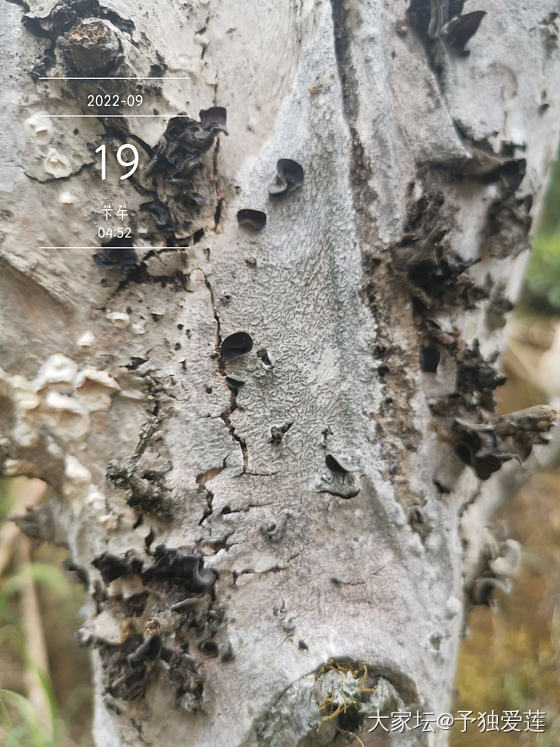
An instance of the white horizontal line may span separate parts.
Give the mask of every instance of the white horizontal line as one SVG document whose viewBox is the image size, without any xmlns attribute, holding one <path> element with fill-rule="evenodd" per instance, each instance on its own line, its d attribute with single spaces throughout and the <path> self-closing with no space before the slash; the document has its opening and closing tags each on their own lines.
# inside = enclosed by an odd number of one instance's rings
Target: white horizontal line
<svg viewBox="0 0 560 747">
<path fill-rule="evenodd" d="M 121 118 L 133 117 L 134 118 L 189 118 L 189 115 L 184 115 L 172 114 L 174 113 L 160 115 L 146 114 L 128 114 L 124 115 L 112 114 L 103 114 L 103 113 L 87 115 L 81 114 L 63 114 L 59 115 L 47 113 L 51 118 L 98 118 L 102 117 Z"/>
<path fill-rule="evenodd" d="M 190 80 L 190 77 L 167 77 L 169 76 L 161 77 L 74 77 L 54 76 L 52 77 L 40 77 L 39 80 Z"/>
<path fill-rule="evenodd" d="M 189 246 L 178 246 L 174 247 L 160 246 L 150 247 L 152 246 L 130 246 L 132 247 L 124 246 L 39 246 L 38 249 L 89 249 L 102 250 L 107 248 L 112 249 L 187 249 L 192 248 Z"/>
</svg>

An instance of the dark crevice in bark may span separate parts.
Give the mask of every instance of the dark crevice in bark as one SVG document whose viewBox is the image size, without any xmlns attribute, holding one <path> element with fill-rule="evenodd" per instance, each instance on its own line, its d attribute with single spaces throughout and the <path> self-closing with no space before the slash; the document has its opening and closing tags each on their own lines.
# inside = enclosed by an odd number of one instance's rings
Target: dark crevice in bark
<svg viewBox="0 0 560 747">
<path fill-rule="evenodd" d="M 366 225 L 366 231 L 370 230 L 372 221 L 368 211 L 368 206 L 376 200 L 376 193 L 367 180 L 372 170 L 356 127 L 356 123 L 359 112 L 358 84 L 351 56 L 351 38 L 348 27 L 348 13 L 345 0 L 331 0 L 334 35 L 334 42 L 338 73 L 341 85 L 343 109 L 345 118 L 349 128 L 351 141 L 351 160 L 350 169 L 355 208 Z"/>
<path fill-rule="evenodd" d="M 224 197 L 219 177 L 218 166 L 218 161 L 220 142 L 217 138 L 212 157 L 212 182 L 213 180 L 216 196 L 216 205 L 214 215 L 214 224 L 213 228 L 214 232 L 220 231 L 222 218 L 224 202 Z"/>
<path fill-rule="evenodd" d="M 417 390 L 409 372 L 414 372 L 419 357 L 415 332 L 413 328 L 410 301 L 406 287 L 394 271 L 386 253 L 375 241 L 377 228 L 370 209 L 378 198 L 370 182 L 373 169 L 357 129 L 359 110 L 359 86 L 352 60 L 352 35 L 349 25 L 350 12 L 346 0 L 331 0 L 335 51 L 342 94 L 342 105 L 350 136 L 350 183 L 356 216 L 356 230 L 362 253 L 364 278 L 361 293 L 364 304 L 369 308 L 376 322 L 378 343 L 372 353 L 379 362 L 378 371 L 380 380 L 384 385 L 384 398 L 376 419 L 387 468 L 387 478 L 394 482 L 399 501 L 409 508 L 416 504 L 417 498 L 409 487 L 409 454 L 417 448 L 421 437 L 410 419 L 411 400 Z M 393 332 L 395 328 L 407 332 L 407 347 L 395 344 Z M 398 463 L 395 455 L 402 455 Z"/>
<path fill-rule="evenodd" d="M 226 363 L 223 357 L 221 349 L 223 340 L 221 329 L 221 321 L 219 313 L 216 306 L 213 289 L 205 272 L 201 270 L 203 274 L 205 283 L 209 293 L 212 310 L 216 325 L 216 352 L 218 369 L 229 392 L 230 400 L 229 405 L 221 412 L 220 417 L 226 426 L 232 438 L 238 443 L 241 450 L 243 462 L 243 474 L 247 473 L 248 463 L 248 450 L 246 442 L 236 431 L 234 426 L 231 421 L 231 415 L 237 408 L 237 390 L 228 386 L 226 379 L 227 377 Z"/>
<path fill-rule="evenodd" d="M 214 493 L 207 487 L 206 483 L 219 475 L 226 467 L 225 460 L 222 466 L 208 470 L 204 473 L 197 475 L 196 481 L 202 491 L 203 490 L 206 496 L 207 507 L 198 523 L 202 525 L 207 518 L 213 513 L 213 503 Z"/>
</svg>

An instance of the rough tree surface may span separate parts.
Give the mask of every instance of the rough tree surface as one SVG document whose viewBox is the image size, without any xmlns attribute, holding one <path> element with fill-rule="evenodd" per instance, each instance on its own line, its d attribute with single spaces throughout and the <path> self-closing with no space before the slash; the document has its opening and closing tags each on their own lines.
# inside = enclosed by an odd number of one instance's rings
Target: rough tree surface
<svg viewBox="0 0 560 747">
<path fill-rule="evenodd" d="M 90 590 L 89 611 L 78 640 L 91 647 L 95 672 L 95 737 L 98 745 L 286 746 L 347 744 L 358 734 L 364 744 L 446 744 L 448 734 L 368 732 L 370 715 L 404 709 L 440 713 L 452 709 L 452 686 L 465 613 L 473 603 L 488 603 L 494 587 L 507 588 L 520 551 L 514 541 L 491 533 L 491 519 L 517 479 L 542 457 L 555 414 L 547 407 L 497 418 L 492 391 L 503 382 L 497 359 L 528 255 L 530 231 L 556 149 L 560 117 L 557 0 L 401 1 L 393 0 L 157 0 L 25 0 L 3 7 L 1 308 L 0 469 L 5 475 L 30 474 L 47 480 L 53 497 L 18 521 L 27 534 L 69 545 L 72 568 Z M 87 107 L 87 96 L 108 92 L 120 96 L 143 93 L 143 111 L 159 117 L 110 116 L 116 110 Z M 141 166 L 125 181 L 113 154 L 125 142 L 138 147 Z M 100 247 L 97 228 L 129 225 L 131 237 Z M 105 204 L 128 207 L 126 221 L 104 222 Z M 42 80 L 47 77 L 148 77 L 164 80 Z M 99 146 L 107 147 L 107 179 L 101 180 Z"/>
</svg>

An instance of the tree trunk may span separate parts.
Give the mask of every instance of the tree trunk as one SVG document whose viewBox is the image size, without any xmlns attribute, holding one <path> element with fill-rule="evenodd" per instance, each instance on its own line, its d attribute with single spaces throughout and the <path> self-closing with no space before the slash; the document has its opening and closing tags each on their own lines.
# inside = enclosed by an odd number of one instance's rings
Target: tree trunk
<svg viewBox="0 0 560 747">
<path fill-rule="evenodd" d="M 446 744 L 448 731 L 370 732 L 372 716 L 401 710 L 440 713 L 451 710 L 452 686 L 465 612 L 473 603 L 488 603 L 494 587 L 506 588 L 519 553 L 516 544 L 487 528 L 521 462 L 539 457 L 556 414 L 545 407 L 497 418 L 493 390 L 504 381 L 496 367 L 507 315 L 518 293 L 528 252 L 530 230 L 556 150 L 560 113 L 556 0 L 471 0 L 464 12 L 446 0 L 289 0 L 131 3 L 127 0 L 31 0 L 6 7 L 2 179 L 4 195 L 0 280 L 2 325 L 0 467 L 5 475 L 30 474 L 48 481 L 54 497 L 18 521 L 27 534 L 69 544 L 72 566 L 88 586 L 92 598 L 79 641 L 92 647 L 95 672 L 95 738 L 98 745 L 342 745 L 359 736 L 364 744 Z M 114 154 L 125 143 L 136 146 L 141 164 L 129 179 Z M 107 92 L 126 104 L 99 109 L 95 97 Z M 97 238 L 108 228 L 130 228 L 130 238 Z M 127 107 L 127 96 L 140 94 L 144 103 Z M 119 80 L 42 80 L 60 76 Z M 101 144 L 106 146 L 106 179 L 101 172 Z"/>
</svg>

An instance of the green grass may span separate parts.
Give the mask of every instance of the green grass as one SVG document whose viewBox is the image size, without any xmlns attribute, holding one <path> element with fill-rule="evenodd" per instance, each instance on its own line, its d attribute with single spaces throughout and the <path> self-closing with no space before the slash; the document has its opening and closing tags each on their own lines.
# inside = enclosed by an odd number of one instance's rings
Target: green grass
<svg viewBox="0 0 560 747">
<path fill-rule="evenodd" d="M 532 311 L 547 315 L 560 315 L 560 233 L 538 236 L 534 243 L 534 247 L 527 271 L 526 278 L 526 287 L 525 306 Z"/>
</svg>

